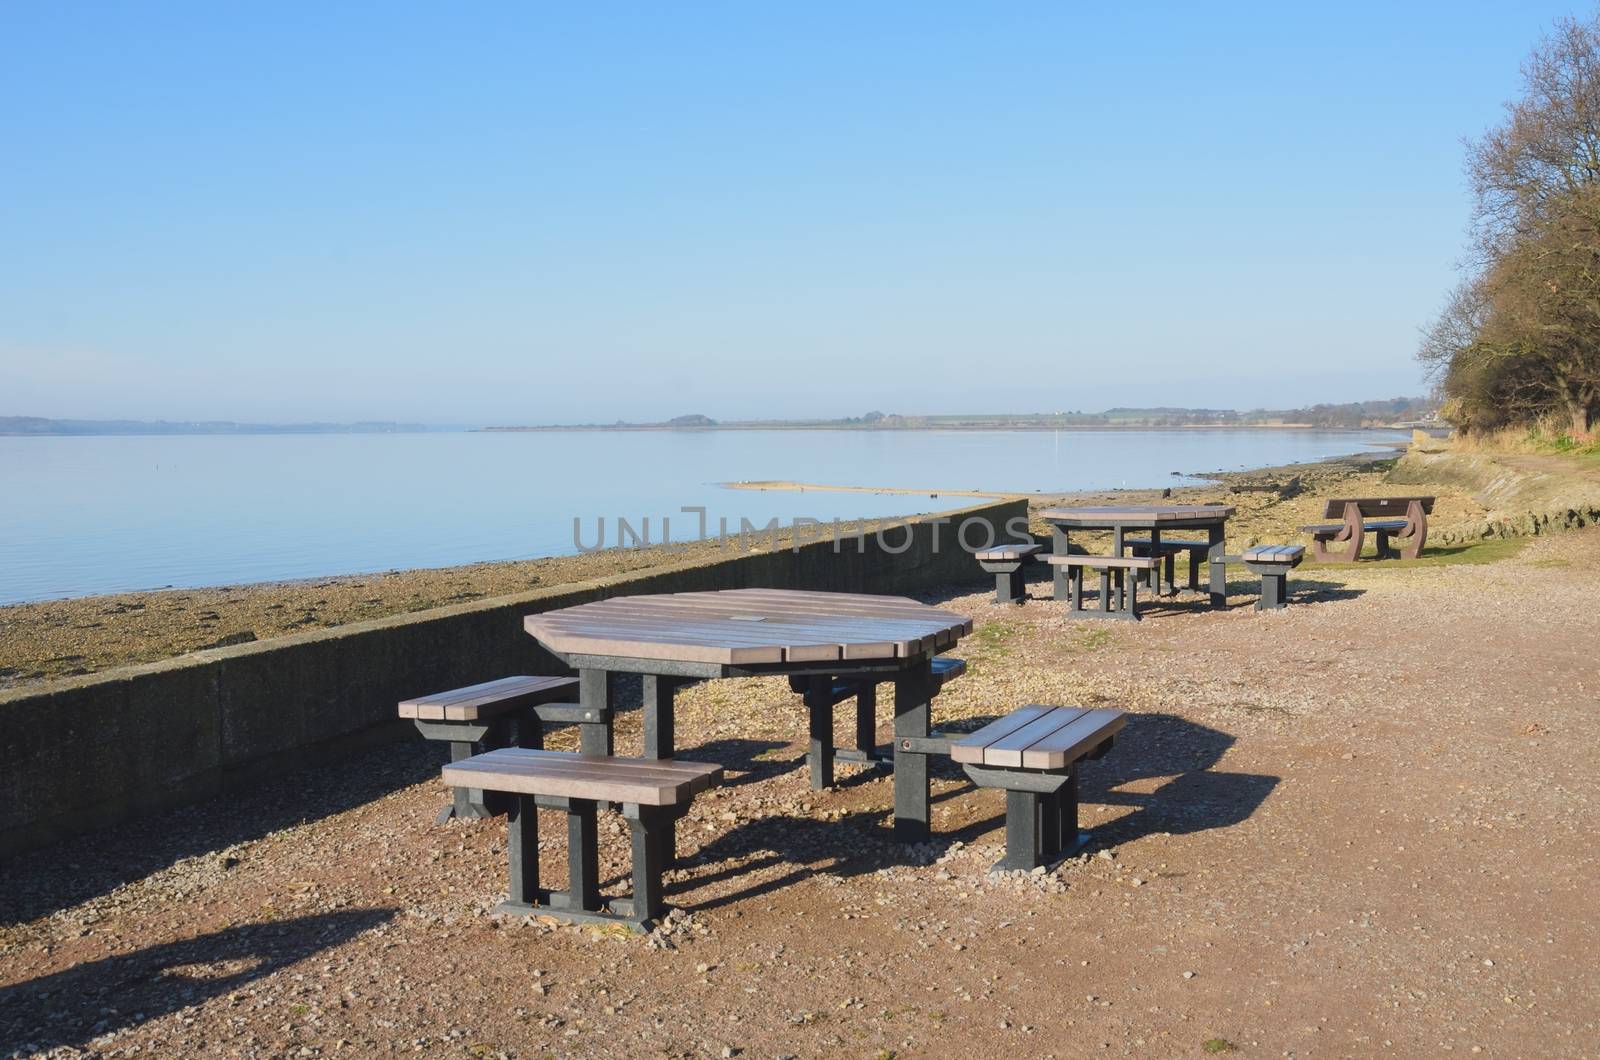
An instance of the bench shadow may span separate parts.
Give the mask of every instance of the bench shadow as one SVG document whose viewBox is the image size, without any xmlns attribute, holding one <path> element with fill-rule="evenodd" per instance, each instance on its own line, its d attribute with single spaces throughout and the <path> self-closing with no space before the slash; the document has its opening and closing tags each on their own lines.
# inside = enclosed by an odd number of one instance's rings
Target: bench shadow
<svg viewBox="0 0 1600 1060">
<path fill-rule="evenodd" d="M 1131 714 L 1116 747 L 1103 759 L 1084 766 L 1081 781 L 1081 803 L 1133 807 L 1135 812 L 1090 829 L 1098 845 L 1122 843 L 1157 833 L 1181 835 L 1236 825 L 1251 817 L 1281 781 L 1279 776 L 1224 772 L 1214 768 L 1237 739 L 1234 735 L 1166 712 Z M 1153 780 L 1165 781 L 1148 793 L 1122 790 L 1125 785 L 1148 783 Z"/>
<path fill-rule="evenodd" d="M 776 752 L 791 746 L 782 740 L 733 738 L 717 740 L 678 749 L 679 756 L 685 760 L 719 764 L 726 771 L 721 787 L 735 788 L 772 779 L 794 769 L 797 763 L 804 768 L 805 754 L 804 750 L 779 756 Z"/>
<path fill-rule="evenodd" d="M 1320 602 L 1355 599 L 1365 594 L 1367 590 L 1350 587 L 1342 583 L 1311 578 L 1289 578 L 1289 587 L 1288 604 L 1292 607 L 1295 603 L 1318 601 Z"/>
<path fill-rule="evenodd" d="M 136 819 L 116 827 L 78 836 L 0 861 L 0 925 L 21 923 L 67 908 L 192 857 L 213 852 L 287 828 L 331 816 L 439 775 L 446 752 L 419 739 L 381 746 L 341 760 L 341 768 L 296 770 L 249 787 Z"/>
<path fill-rule="evenodd" d="M 1337 582 L 1291 576 L 1287 580 L 1287 604 L 1290 608 L 1298 604 L 1354 599 L 1364 595 L 1366 591 Z M 1152 596 L 1141 590 L 1137 605 L 1142 616 L 1157 616 L 1165 614 L 1200 613 L 1211 611 L 1209 597 L 1204 590 L 1194 591 L 1181 588 L 1177 595 Z M 1252 609 L 1261 590 L 1258 579 L 1229 579 L 1227 583 L 1229 610 Z"/>
<path fill-rule="evenodd" d="M 1105 805 L 1133 807 L 1134 812 L 1095 827 L 1093 813 L 1082 813 L 1080 819 L 1091 835 L 1090 851 L 1158 833 L 1181 835 L 1236 825 L 1251 817 L 1281 781 L 1277 776 L 1222 772 L 1214 768 L 1237 739 L 1232 734 L 1167 713 L 1130 714 L 1127 726 L 1106 758 L 1081 765 L 1080 800 L 1084 806 Z M 680 866 L 686 874 L 668 884 L 668 892 L 681 892 L 787 865 L 781 874 L 686 907 L 694 910 L 712 909 L 757 897 L 821 874 L 854 877 L 897 866 L 921 863 L 920 854 L 888 839 L 889 807 L 852 811 L 833 821 L 773 816 L 744 822 L 708 843 Z M 933 803 L 965 797 L 977 791 L 959 765 L 940 755 L 929 759 L 931 776 L 965 783 L 935 793 Z M 969 821 L 957 830 L 937 833 L 933 842 L 940 848 L 957 839 L 968 844 L 1003 826 L 1003 813 Z M 1163 781 L 1150 793 L 1122 790 L 1124 786 L 1155 780 Z M 960 730 L 971 731 L 994 718 L 961 719 Z M 696 865 L 726 861 L 734 864 L 706 872 L 696 872 Z M 844 785 L 876 777 L 872 772 L 846 779 Z"/>
<path fill-rule="evenodd" d="M 80 964 L 65 970 L 0 988 L 0 1054 L 47 1052 L 56 1049 L 81 1049 L 98 1036 L 125 1029 L 234 991 L 244 984 L 272 974 L 392 919 L 397 910 L 373 908 L 350 910 L 258 924 L 237 925 L 216 932 Z"/>
</svg>

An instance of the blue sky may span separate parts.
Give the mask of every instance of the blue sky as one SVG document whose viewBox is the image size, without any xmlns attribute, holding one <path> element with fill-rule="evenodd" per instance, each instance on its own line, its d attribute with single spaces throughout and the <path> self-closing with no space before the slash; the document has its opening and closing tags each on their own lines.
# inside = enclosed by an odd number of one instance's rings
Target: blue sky
<svg viewBox="0 0 1600 1060">
<path fill-rule="evenodd" d="M 1280 406 L 1421 392 L 1415 339 L 1453 282 L 1468 213 L 1460 140 L 1497 122 L 1525 54 L 1556 17 L 1587 10 L 1559 4 L 1126 5 L 917 3 L 893 4 L 405 5 L 3 4 L 0 23 L 0 415 L 523 423 L 671 417 L 1090 409 L 1133 404 Z"/>
</svg>

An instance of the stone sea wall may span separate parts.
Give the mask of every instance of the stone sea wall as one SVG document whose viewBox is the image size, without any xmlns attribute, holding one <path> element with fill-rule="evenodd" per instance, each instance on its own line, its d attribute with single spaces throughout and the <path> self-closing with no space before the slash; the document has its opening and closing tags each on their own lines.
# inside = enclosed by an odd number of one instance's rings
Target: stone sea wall
<svg viewBox="0 0 1600 1060">
<path fill-rule="evenodd" d="M 1443 483 L 1464 490 L 1489 512 L 1480 520 L 1429 530 L 1429 544 L 1463 544 L 1486 539 L 1531 536 L 1600 524 L 1600 485 L 1579 473 L 1565 471 L 1558 461 L 1526 459 L 1511 455 L 1458 452 L 1414 446 L 1402 456 L 1387 478 L 1392 483 L 1424 486 Z"/>
</svg>

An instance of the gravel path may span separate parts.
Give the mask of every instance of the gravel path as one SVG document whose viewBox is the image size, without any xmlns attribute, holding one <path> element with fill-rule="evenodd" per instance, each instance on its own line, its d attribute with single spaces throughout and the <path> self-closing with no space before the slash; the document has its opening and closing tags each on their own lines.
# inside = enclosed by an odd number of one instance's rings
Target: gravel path
<svg viewBox="0 0 1600 1060">
<path fill-rule="evenodd" d="M 650 938 L 487 917 L 504 884 L 504 822 L 431 823 L 444 795 L 430 750 L 409 744 L 355 758 L 339 775 L 302 775 L 0 866 L 0 1054 L 572 1056 L 1179 1056 L 1231 1051 L 1254 1056 L 1593 1056 L 1600 1051 L 1600 926 L 1593 915 L 1596 849 L 1599 531 L 1539 539 L 1514 558 L 1490 565 L 1316 570 L 1287 611 L 1158 609 L 1141 625 L 1070 623 L 1047 601 L 1001 610 L 974 585 L 927 598 L 974 616 L 980 628 L 959 647 L 973 665 L 934 705 L 938 721 L 980 718 L 1030 701 L 1115 705 L 1137 713 L 1112 755 L 1086 768 L 1084 822 L 1098 833 L 1089 853 L 1046 875 L 996 879 L 1002 800 L 943 769 L 935 781 L 935 844 L 911 852 L 885 842 L 889 782 L 863 774 L 824 794 L 805 788 L 802 711 L 780 680 L 718 682 L 686 691 L 679 726 L 685 757 L 724 762 L 730 783 L 695 805 L 668 896 L 688 911 Z M 603 834 L 605 870 L 620 877 L 625 849 L 615 819 Z M 564 871 L 556 819 L 546 814 L 547 871 Z M 637 745 L 637 718 L 622 718 L 620 748 Z"/>
</svg>

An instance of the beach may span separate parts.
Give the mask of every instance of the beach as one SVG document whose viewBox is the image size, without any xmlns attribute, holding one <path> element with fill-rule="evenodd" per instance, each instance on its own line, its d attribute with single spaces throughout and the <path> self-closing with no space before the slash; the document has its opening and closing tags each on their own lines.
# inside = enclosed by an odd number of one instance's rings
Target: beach
<svg viewBox="0 0 1600 1060">
<path fill-rule="evenodd" d="M 439 750 L 415 741 L 350 757 L 343 767 L 270 776 L 242 790 L 47 848 L 0 868 L 11 915 L 0 929 L 0 1043 L 103 1054 L 370 1055 L 390 1048 L 436 1056 L 812 1057 L 1021 1056 L 1589 1056 L 1596 1038 L 1595 805 L 1593 601 L 1600 588 L 1600 531 L 1593 529 L 1501 546 L 1496 563 L 1378 564 L 1300 572 L 1288 610 L 1163 608 L 1139 626 L 1066 622 L 1037 574 L 1026 607 L 1001 606 L 978 584 L 918 596 L 972 618 L 977 630 L 958 646 L 970 672 L 937 697 L 936 720 L 955 729 L 1026 702 L 1118 706 L 1134 718 L 1109 755 L 1084 767 L 1082 823 L 1096 834 L 1092 848 L 1052 870 L 1018 877 L 990 873 L 1004 839 L 1002 793 L 973 789 L 955 766 L 934 771 L 933 842 L 910 848 L 887 838 L 891 779 L 843 764 L 834 790 L 807 788 L 804 712 L 782 678 L 727 679 L 686 689 L 677 698 L 682 758 L 723 764 L 728 778 L 682 821 L 666 897 L 686 909 L 650 936 L 488 915 L 505 888 L 504 819 L 437 824 Z M 625 833 L 613 815 L 600 831 L 602 881 L 627 871 Z M 566 872 L 563 820 L 544 814 L 541 857 L 552 880 Z M 638 753 L 640 716 L 627 710 L 616 719 L 618 753 Z M 1233 603 L 1247 606 L 1254 587 L 1238 581 Z M 548 746 L 571 750 L 573 734 L 559 731 Z"/>
<path fill-rule="evenodd" d="M 539 559 L 272 583 L 104 595 L 0 607 L 0 689 L 36 686 L 55 678 L 97 673 L 120 666 L 152 662 L 207 648 L 272 639 L 345 624 L 645 570 L 720 551 L 715 540 L 663 548 L 626 548 Z M 1393 456 L 1361 454 L 1335 460 L 1218 474 L 1209 484 L 1171 488 L 1172 503 L 1229 503 L 1238 508 L 1228 527 L 1230 543 L 1300 542 L 1299 525 L 1320 520 L 1319 501 L 1335 494 L 1358 495 L 1398 491 L 1383 480 Z M 1026 496 L 1034 509 L 1060 504 L 1149 503 L 1163 498 L 1164 489 L 1015 494 L 1002 490 L 901 490 L 953 508 L 975 496 Z M 1440 528 L 1481 517 L 1483 510 L 1462 486 L 1440 485 L 1434 524 Z M 1283 500 L 1271 491 L 1231 493 L 1231 486 L 1285 482 L 1298 477 L 1301 491 Z M 1032 531 L 1042 535 L 1048 528 L 1035 520 Z M 800 489 L 801 484 L 774 484 L 770 488 Z M 895 488 L 861 487 L 874 493 Z"/>
</svg>

